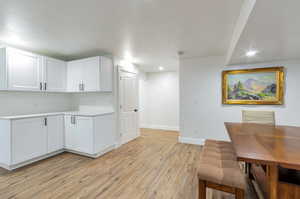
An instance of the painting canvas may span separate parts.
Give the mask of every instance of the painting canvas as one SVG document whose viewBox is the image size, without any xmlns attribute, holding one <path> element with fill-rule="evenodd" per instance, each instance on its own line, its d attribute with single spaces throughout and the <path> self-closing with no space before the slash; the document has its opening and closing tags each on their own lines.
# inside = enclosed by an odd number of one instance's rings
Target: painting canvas
<svg viewBox="0 0 300 199">
<path fill-rule="evenodd" d="M 283 67 L 274 67 L 272 68 L 267 68 L 251 69 L 243 70 L 223 71 L 223 103 L 226 104 L 283 104 Z"/>
</svg>

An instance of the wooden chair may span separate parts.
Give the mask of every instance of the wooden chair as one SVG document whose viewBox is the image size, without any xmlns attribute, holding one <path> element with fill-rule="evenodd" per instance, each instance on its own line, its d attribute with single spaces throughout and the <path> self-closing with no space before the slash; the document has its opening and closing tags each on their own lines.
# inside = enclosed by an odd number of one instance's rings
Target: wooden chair
<svg viewBox="0 0 300 199">
<path fill-rule="evenodd" d="M 255 111 L 243 110 L 242 113 L 242 122 L 249 123 L 253 123 L 268 124 L 275 125 L 275 115 L 274 111 Z"/>
<path fill-rule="evenodd" d="M 199 170 L 198 172 L 199 186 L 199 199 L 206 199 L 206 188 L 210 188 L 228 193 L 235 194 L 236 199 L 244 199 L 246 184 L 245 177 L 241 171 L 233 148 L 230 142 L 218 141 L 210 140 L 206 140 L 202 151 Z"/>
<path fill-rule="evenodd" d="M 273 111 L 255 111 L 243 110 L 242 113 L 242 122 L 247 123 L 253 123 L 266 124 L 275 125 L 275 112 Z M 245 173 L 248 174 L 251 167 L 251 164 L 249 163 L 245 163 L 241 162 L 240 165 L 242 166 Z M 251 177 L 250 175 L 249 177 Z"/>
</svg>

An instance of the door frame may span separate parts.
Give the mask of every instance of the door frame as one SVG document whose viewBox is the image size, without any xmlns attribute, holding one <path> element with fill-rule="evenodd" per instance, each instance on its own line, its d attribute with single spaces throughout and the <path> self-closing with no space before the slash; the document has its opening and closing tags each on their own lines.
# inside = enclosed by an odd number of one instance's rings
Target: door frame
<svg viewBox="0 0 300 199">
<path fill-rule="evenodd" d="M 121 113 L 122 115 L 121 106 L 121 100 L 122 102 L 121 95 L 121 73 L 123 72 L 132 73 L 130 74 L 135 74 L 137 78 L 137 107 L 139 107 L 139 83 L 138 79 L 139 75 L 138 71 L 132 72 L 134 71 L 127 70 L 122 67 L 122 66 L 119 65 L 117 66 L 118 70 L 117 78 L 118 92 L 118 98 L 117 96 L 118 102 L 117 101 L 118 109 L 118 136 L 117 147 L 119 147 L 123 145 L 122 140 L 122 120 Z M 138 121 L 140 116 L 139 111 L 137 114 L 137 120 L 138 136 L 140 136 L 140 126 Z"/>
</svg>

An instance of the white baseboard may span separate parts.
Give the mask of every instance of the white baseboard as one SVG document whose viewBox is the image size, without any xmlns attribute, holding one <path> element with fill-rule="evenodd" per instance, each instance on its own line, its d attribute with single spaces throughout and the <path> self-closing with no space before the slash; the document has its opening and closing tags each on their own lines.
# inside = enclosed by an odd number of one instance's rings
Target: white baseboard
<svg viewBox="0 0 300 199">
<path fill-rule="evenodd" d="M 183 137 L 179 136 L 178 141 L 178 142 L 183 143 L 189 144 L 200 145 L 204 145 L 205 139 L 197 138 Z"/>
<path fill-rule="evenodd" d="M 179 131 L 179 127 L 177 126 L 173 126 L 157 125 L 153 125 L 141 124 L 140 127 L 141 128 L 157 129 L 163 130 L 178 131 Z"/>
<path fill-rule="evenodd" d="M 10 171 L 11 171 L 18 168 L 22 167 L 41 160 L 54 156 L 64 152 L 66 150 L 63 149 L 56 151 L 36 158 L 35 158 L 22 162 L 18 164 L 12 165 L 0 164 L 0 167 L 4 168 Z"/>
<path fill-rule="evenodd" d="M 92 158 L 97 158 L 104 154 L 113 150 L 114 148 L 115 150 L 115 145 L 110 145 L 112 146 L 109 146 L 99 152 L 94 154 L 90 154 L 86 153 L 73 150 L 67 149 L 64 150 L 71 153 L 73 153 L 85 156 Z"/>
</svg>

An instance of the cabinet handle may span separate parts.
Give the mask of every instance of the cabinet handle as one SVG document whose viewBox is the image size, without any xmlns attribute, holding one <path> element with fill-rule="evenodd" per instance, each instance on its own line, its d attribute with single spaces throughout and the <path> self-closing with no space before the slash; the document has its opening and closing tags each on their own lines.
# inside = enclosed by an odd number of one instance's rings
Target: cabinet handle
<svg viewBox="0 0 300 199">
<path fill-rule="evenodd" d="M 40 84 L 40 90 L 43 90 L 43 85 L 41 81 Z"/>
<path fill-rule="evenodd" d="M 48 123 L 47 118 L 44 118 L 44 124 L 46 127 Z"/>
<path fill-rule="evenodd" d="M 45 81 L 44 86 L 44 90 L 47 90 L 47 83 Z"/>
<path fill-rule="evenodd" d="M 84 91 L 84 89 L 85 85 L 82 83 L 80 83 L 79 86 L 79 91 Z"/>
<path fill-rule="evenodd" d="M 71 124 L 76 124 L 76 121 L 75 116 L 71 116 Z"/>
</svg>

